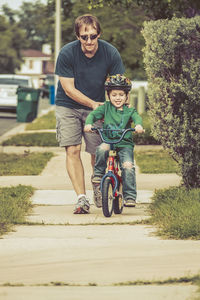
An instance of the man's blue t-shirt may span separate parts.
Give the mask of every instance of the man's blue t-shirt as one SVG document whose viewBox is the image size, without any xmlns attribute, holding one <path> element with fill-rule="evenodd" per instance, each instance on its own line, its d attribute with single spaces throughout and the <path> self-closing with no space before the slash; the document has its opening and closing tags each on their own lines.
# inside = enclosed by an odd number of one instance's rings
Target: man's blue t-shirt
<svg viewBox="0 0 200 300">
<path fill-rule="evenodd" d="M 55 73 L 59 76 L 64 77 L 70 78 L 74 78 L 75 83 L 75 87 L 85 95 L 95 101 L 100 102 L 105 102 L 105 93 L 104 84 L 106 79 L 108 75 L 123 74 L 125 70 L 119 53 L 117 49 L 113 46 L 107 42 L 102 40 L 98 40 L 98 47 L 97 51 L 93 57 L 91 58 L 86 57 L 81 48 L 81 44 L 79 40 L 77 40 L 67 44 L 62 48 L 60 52 L 57 60 Z M 82 105 L 67 96 L 62 87 L 59 80 L 58 85 L 56 99 L 56 105 L 62 106 L 70 108 L 82 108 L 90 110 L 90 108 Z"/>
</svg>

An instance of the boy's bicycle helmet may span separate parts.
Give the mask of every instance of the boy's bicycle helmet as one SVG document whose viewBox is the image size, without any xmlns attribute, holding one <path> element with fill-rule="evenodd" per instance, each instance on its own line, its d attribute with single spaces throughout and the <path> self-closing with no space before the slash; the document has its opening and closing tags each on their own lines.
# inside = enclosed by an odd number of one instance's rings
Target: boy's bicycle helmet
<svg viewBox="0 0 200 300">
<path fill-rule="evenodd" d="M 119 74 L 114 75 L 110 76 L 106 79 L 104 86 L 105 86 L 105 90 L 109 91 L 114 89 L 118 89 L 123 90 L 127 92 L 129 92 L 130 91 L 132 86 L 131 82 L 128 78 L 123 75 Z"/>
</svg>

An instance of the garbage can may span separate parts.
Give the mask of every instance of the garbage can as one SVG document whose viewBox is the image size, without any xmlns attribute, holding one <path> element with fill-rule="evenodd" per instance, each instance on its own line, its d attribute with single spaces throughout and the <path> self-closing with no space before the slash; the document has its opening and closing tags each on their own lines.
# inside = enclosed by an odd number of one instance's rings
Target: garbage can
<svg viewBox="0 0 200 300">
<path fill-rule="evenodd" d="M 17 121 L 20 122 L 30 122 L 34 120 L 37 116 L 38 104 L 41 90 L 28 87 L 19 87 L 17 90 L 18 99 L 17 108 Z"/>
<path fill-rule="evenodd" d="M 51 85 L 49 88 L 49 96 L 50 104 L 53 105 L 55 104 L 55 89 L 54 85 Z"/>
</svg>

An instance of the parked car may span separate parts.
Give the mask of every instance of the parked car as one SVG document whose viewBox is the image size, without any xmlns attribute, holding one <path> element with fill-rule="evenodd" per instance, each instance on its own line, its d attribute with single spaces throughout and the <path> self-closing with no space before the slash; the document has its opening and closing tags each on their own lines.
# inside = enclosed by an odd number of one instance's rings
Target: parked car
<svg viewBox="0 0 200 300">
<path fill-rule="evenodd" d="M 17 90 L 19 86 L 22 86 L 34 88 L 32 78 L 29 76 L 18 75 L 10 74 L 1 74 L 0 77 L 0 110 L 3 111 L 16 112 L 17 104 Z"/>
</svg>

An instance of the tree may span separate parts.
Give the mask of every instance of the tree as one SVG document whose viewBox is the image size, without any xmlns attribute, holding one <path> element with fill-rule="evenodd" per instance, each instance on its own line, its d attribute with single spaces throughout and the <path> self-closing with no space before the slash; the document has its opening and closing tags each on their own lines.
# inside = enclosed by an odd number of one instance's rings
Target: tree
<svg viewBox="0 0 200 300">
<path fill-rule="evenodd" d="M 19 11 L 16 14 L 19 20 L 18 23 L 21 29 L 25 30 L 26 34 L 26 39 L 28 42 L 25 48 L 31 48 L 41 50 L 44 43 L 49 43 L 50 37 L 54 35 L 54 10 L 49 9 L 50 3 L 48 7 L 48 5 L 42 4 L 39 0 L 35 3 L 27 2 L 22 4 Z"/>
<path fill-rule="evenodd" d="M 185 17 L 190 18 L 200 14 L 200 0 L 88 0 L 89 6 L 92 8 L 102 7 L 105 5 L 113 6 L 117 5 L 131 9 L 132 5 L 137 5 L 144 9 L 147 16 L 154 20 L 161 19 L 170 19 L 174 16 L 179 17 Z"/>
<path fill-rule="evenodd" d="M 22 60 L 20 54 L 20 49 L 21 49 L 23 44 L 24 44 L 25 37 L 24 32 L 20 29 L 18 27 L 14 20 L 13 19 L 11 23 L 5 18 L 7 17 L 0 15 L 0 73 L 14 73 L 16 69 L 19 69 L 22 62 Z"/>
</svg>

